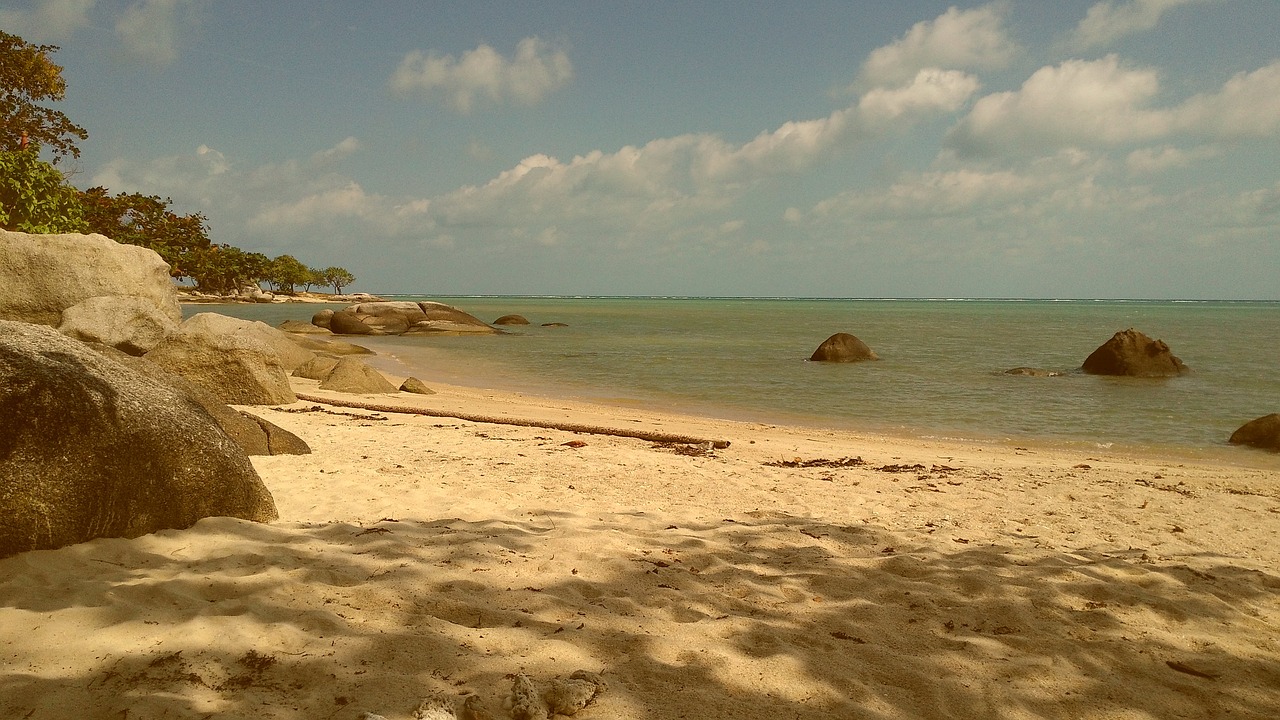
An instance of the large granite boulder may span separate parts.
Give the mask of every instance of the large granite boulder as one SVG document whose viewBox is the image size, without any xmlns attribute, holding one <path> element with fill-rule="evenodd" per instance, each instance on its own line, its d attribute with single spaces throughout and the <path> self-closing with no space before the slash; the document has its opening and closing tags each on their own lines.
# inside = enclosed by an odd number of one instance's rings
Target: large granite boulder
<svg viewBox="0 0 1280 720">
<path fill-rule="evenodd" d="M 286 334 L 263 323 L 236 319 L 212 313 L 200 313 L 189 318 L 161 344 L 146 354 L 147 359 L 203 388 L 223 403 L 248 405 L 293 403 L 296 397 L 289 385 L 288 374 L 315 355 L 291 341 Z"/>
<path fill-rule="evenodd" d="M 878 356 L 860 339 L 848 333 L 836 333 L 824 341 L 814 352 L 810 357 L 810 361 L 829 362 L 854 362 L 868 360 L 879 360 Z"/>
<path fill-rule="evenodd" d="M 384 301 L 359 303 L 332 314 L 313 318 L 313 323 L 327 327 L 335 334 L 377 334 L 381 335 L 424 334 L 496 333 L 500 331 L 466 312 L 445 304 L 436 302 Z"/>
<path fill-rule="evenodd" d="M 327 355 L 317 355 L 316 357 L 300 366 L 293 371 L 292 376 L 320 381 L 324 381 L 338 364 L 339 358 Z"/>
<path fill-rule="evenodd" d="M 1174 377 L 1190 371 L 1181 360 L 1172 354 L 1168 346 L 1162 340 L 1154 340 L 1133 328 L 1117 333 L 1109 340 L 1090 354 L 1083 364 L 1082 370 L 1088 374 L 1142 377 Z"/>
<path fill-rule="evenodd" d="M 166 528 L 187 528 L 203 517 L 227 516 L 267 523 L 278 518 L 273 499 L 246 456 L 197 403 L 49 328 L 0 320 L 0 519 L 0 557 L 31 550 L 56 548 L 100 537 L 135 537 Z"/>
<path fill-rule="evenodd" d="M 321 382 L 318 387 L 323 390 L 360 394 L 397 393 L 399 389 L 375 370 L 364 363 L 354 358 L 347 357 L 340 359 Z"/>
<path fill-rule="evenodd" d="M 493 324 L 496 325 L 529 325 L 531 324 L 529 320 L 523 316 L 518 314 L 507 314 L 496 319 Z"/>
<path fill-rule="evenodd" d="M 1230 437 L 1229 442 L 1273 451 L 1280 452 L 1280 414 L 1273 413 L 1253 420 L 1240 427 Z"/>
<path fill-rule="evenodd" d="M 56 326 L 60 324 L 64 310 L 93 297 L 123 295 L 143 299 L 176 323 L 182 319 L 167 264 L 153 251 L 138 246 L 119 244 L 104 236 L 75 234 L 41 235 L 0 230 L 0 319 Z"/>
<path fill-rule="evenodd" d="M 251 414 L 231 408 L 200 387 L 180 376 L 170 372 L 143 357 L 135 357 L 105 345 L 91 344 L 92 348 L 112 359 L 146 376 L 157 384 L 164 385 L 184 395 L 204 408 L 227 435 L 248 455 L 310 454 L 311 449 L 302 439 L 266 420 Z"/>
<path fill-rule="evenodd" d="M 113 347 L 135 356 L 140 356 L 157 346 L 170 334 L 177 330 L 178 323 L 149 300 L 141 297 L 111 295 L 88 298 L 64 310 L 58 328 L 65 335 L 89 343 L 99 343 Z"/>
</svg>

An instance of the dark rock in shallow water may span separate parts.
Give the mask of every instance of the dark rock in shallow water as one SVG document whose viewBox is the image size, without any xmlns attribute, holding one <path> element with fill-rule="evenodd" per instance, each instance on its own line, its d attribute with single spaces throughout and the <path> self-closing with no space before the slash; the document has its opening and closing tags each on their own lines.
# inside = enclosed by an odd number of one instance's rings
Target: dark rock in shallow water
<svg viewBox="0 0 1280 720">
<path fill-rule="evenodd" d="M 868 360 L 879 360 L 878 356 L 862 341 L 853 335 L 846 333 L 838 333 L 831 336 L 820 345 L 810 357 L 810 361 L 829 362 L 854 362 Z"/>
<path fill-rule="evenodd" d="M 1010 375 L 1034 377 L 1056 377 L 1064 375 L 1061 372 L 1039 368 L 1023 367 L 1008 369 L 1003 373 Z"/>
<path fill-rule="evenodd" d="M 1229 443 L 1249 446 L 1273 451 L 1280 452 L 1280 414 L 1270 414 L 1251 421 L 1242 426 L 1233 433 L 1229 439 Z"/>
<path fill-rule="evenodd" d="M 555 328 L 561 328 L 568 327 L 567 323 L 557 322 L 551 322 L 547 323 L 543 323 L 540 327 Z"/>
<path fill-rule="evenodd" d="M 523 316 L 517 314 L 509 314 L 498 318 L 494 321 L 493 325 L 528 325 L 532 323 Z"/>
<path fill-rule="evenodd" d="M 195 401 L 50 329 L 20 323 L 0 322 L 0 477 L 5 480 L 0 499 L 0 557 L 35 549 L 51 549 L 100 537 L 135 537 L 161 529 L 189 527 L 203 517 L 228 516 L 263 522 L 277 519 L 274 502 L 244 453 Z"/>
<path fill-rule="evenodd" d="M 1082 367 L 1083 371 L 1090 374 L 1141 377 L 1174 377 L 1190 371 L 1181 360 L 1172 354 L 1168 346 L 1161 340 L 1154 340 L 1133 328 L 1118 333 L 1088 356 Z"/>
</svg>

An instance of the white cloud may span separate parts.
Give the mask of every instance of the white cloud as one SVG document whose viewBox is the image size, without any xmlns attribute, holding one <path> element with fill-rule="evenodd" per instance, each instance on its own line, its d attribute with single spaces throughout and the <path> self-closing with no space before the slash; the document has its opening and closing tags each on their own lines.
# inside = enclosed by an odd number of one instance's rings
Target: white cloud
<svg viewBox="0 0 1280 720">
<path fill-rule="evenodd" d="M 1109 144 L 1160 137 L 1170 130 L 1172 119 L 1168 113 L 1150 110 L 1145 107 L 1157 95 L 1159 80 L 1155 71 L 1123 68 L 1117 57 L 1113 55 L 1097 61 L 1071 60 L 1057 66 L 1041 68 L 1030 77 L 1018 91 L 997 93 L 981 98 L 949 136 L 949 144 L 962 152 L 977 154 L 995 154 L 1047 147 L 1053 148 L 1076 144 Z"/>
<path fill-rule="evenodd" d="M 320 164 L 328 163 L 343 159 L 352 155 L 357 152 L 362 148 L 362 144 L 360 140 L 354 137 L 347 137 L 332 148 L 326 149 L 313 154 L 311 159 L 313 163 Z"/>
<path fill-rule="evenodd" d="M 507 59 L 489 45 L 481 45 L 458 58 L 415 50 L 405 55 L 389 81 L 395 91 L 405 94 L 421 93 L 428 96 L 441 93 L 455 110 L 468 114 L 481 99 L 496 104 L 511 102 L 526 105 L 535 105 L 549 94 L 567 84 L 573 78 L 573 67 L 566 52 L 536 37 L 529 37 L 518 42 L 514 58 Z"/>
<path fill-rule="evenodd" d="M 1175 168 L 1189 167 L 1196 162 L 1216 156 L 1220 153 L 1216 148 L 1205 146 L 1188 149 L 1184 149 L 1168 145 L 1158 147 L 1137 149 L 1127 156 L 1125 163 L 1130 173 L 1134 175 L 1153 174 L 1162 172 Z"/>
<path fill-rule="evenodd" d="M 159 66 L 167 65 L 178 57 L 178 36 L 187 10 L 200 0 L 139 0 L 126 8 L 116 20 L 115 31 L 128 55 L 139 61 Z"/>
<path fill-rule="evenodd" d="M 871 52 L 861 69 L 857 87 L 895 86 L 911 81 L 920 70 L 927 68 L 962 69 L 1003 68 L 1019 51 L 1019 47 L 1008 37 L 1003 25 L 1004 3 L 992 4 L 964 11 L 953 7 L 934 20 L 918 22 L 900 40 Z"/>
<path fill-rule="evenodd" d="M 1043 154 L 1065 146 L 1105 147 L 1163 139 L 1178 134 L 1224 139 L 1268 136 L 1280 130 L 1280 62 L 1231 78 L 1220 91 L 1193 96 L 1180 104 L 1165 108 L 1149 107 L 1160 91 L 1159 77 L 1154 70 L 1125 68 L 1114 54 L 1095 61 L 1074 60 L 1036 71 L 1018 91 L 996 93 L 980 98 L 966 117 L 948 134 L 947 146 L 967 155 L 1020 154 L 1027 151 Z"/>
<path fill-rule="evenodd" d="M 31 10 L 0 9 L 0 27 L 12 34 L 16 34 L 32 42 L 55 42 L 64 40 L 70 37 L 74 31 L 89 24 L 88 14 L 95 4 L 96 0 L 38 0 Z"/>
<path fill-rule="evenodd" d="M 959 109 L 979 88 L 980 84 L 976 78 L 963 72 L 952 70 L 924 69 L 919 71 L 911 84 L 893 89 L 876 88 L 863 95 L 858 106 L 868 120 L 879 121 L 890 121 L 910 112 L 920 110 L 932 110 L 951 112 Z"/>
<path fill-rule="evenodd" d="M 1092 6 L 1073 33 L 1073 45 L 1080 48 L 1087 49 L 1110 45 L 1125 36 L 1151 30 L 1157 25 L 1164 14 L 1175 8 L 1207 0 L 1129 0 L 1118 3 L 1113 0 L 1106 0 Z"/>
</svg>

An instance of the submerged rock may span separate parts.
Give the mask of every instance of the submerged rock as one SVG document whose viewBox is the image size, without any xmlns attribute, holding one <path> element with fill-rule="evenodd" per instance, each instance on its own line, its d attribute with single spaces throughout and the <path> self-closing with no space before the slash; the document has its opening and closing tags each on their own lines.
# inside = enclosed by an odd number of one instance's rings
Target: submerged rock
<svg viewBox="0 0 1280 720">
<path fill-rule="evenodd" d="M 1063 376 L 1062 372 L 1044 369 L 1042 368 L 1018 367 L 1004 371 L 1004 374 L 1020 376 L 1037 377 L 1054 377 Z"/>
<path fill-rule="evenodd" d="M 493 325 L 527 325 L 531 324 L 529 320 L 523 316 L 516 314 L 509 314 L 498 318 L 494 321 Z"/>
<path fill-rule="evenodd" d="M 854 362 L 868 360 L 879 360 L 878 356 L 862 341 L 855 336 L 847 333 L 836 333 L 823 342 L 810 357 L 810 361 L 825 362 Z"/>
</svg>

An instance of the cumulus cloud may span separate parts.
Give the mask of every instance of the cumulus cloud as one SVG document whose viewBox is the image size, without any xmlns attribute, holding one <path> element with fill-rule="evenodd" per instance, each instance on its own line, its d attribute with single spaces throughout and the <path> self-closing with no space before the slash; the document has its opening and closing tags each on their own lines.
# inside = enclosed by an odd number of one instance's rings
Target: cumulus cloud
<svg viewBox="0 0 1280 720">
<path fill-rule="evenodd" d="M 1072 38 L 1073 46 L 1085 49 L 1107 46 L 1126 36 L 1151 30 L 1158 24 L 1164 14 L 1173 9 L 1185 5 L 1213 0 L 1129 0 L 1117 3 L 1113 0 L 1106 0 L 1092 6 L 1074 31 Z"/>
<path fill-rule="evenodd" d="M 1168 145 L 1134 150 L 1127 157 L 1125 163 L 1131 175 L 1155 174 L 1176 168 L 1188 167 L 1196 162 L 1216 156 L 1220 153 L 1216 148 L 1205 146 L 1188 149 L 1184 149 Z"/>
<path fill-rule="evenodd" d="M 73 32 L 89 23 L 88 14 L 95 4 L 96 0 L 38 0 L 32 9 L 27 10 L 11 9 L 0 9 L 0 27 L 13 34 L 17 34 L 32 42 L 57 42 L 69 38 Z"/>
<path fill-rule="evenodd" d="M 1164 108 L 1150 107 L 1160 90 L 1159 76 L 1154 70 L 1123 67 L 1115 54 L 1096 61 L 1073 60 L 1038 70 L 1016 91 L 996 93 L 981 98 L 947 137 L 948 146 L 964 155 L 995 155 L 1048 150 L 1075 145 L 1087 147 L 1110 146 L 1162 139 L 1178 133 L 1214 138 L 1265 137 L 1280 129 L 1280 62 L 1231 78 L 1219 91 L 1193 96 L 1180 104 Z"/>
<path fill-rule="evenodd" d="M 390 79 L 392 89 L 403 94 L 443 95 L 449 105 L 459 112 L 469 113 L 481 99 L 498 105 L 509 102 L 534 106 L 550 93 L 566 85 L 573 78 L 573 67 L 565 50 L 534 36 L 519 41 L 514 57 L 508 59 L 492 47 L 483 44 L 462 54 L 460 58 L 415 50 L 405 55 Z"/>
<path fill-rule="evenodd" d="M 963 69 L 998 68 L 1005 66 L 1020 50 L 1008 36 L 1003 23 L 1005 3 L 995 3 L 965 11 L 952 7 L 935 20 L 916 23 L 900 40 L 871 52 L 861 69 L 856 87 L 874 87 L 895 86 L 910 82 L 920 70 L 928 68 Z"/>
</svg>

